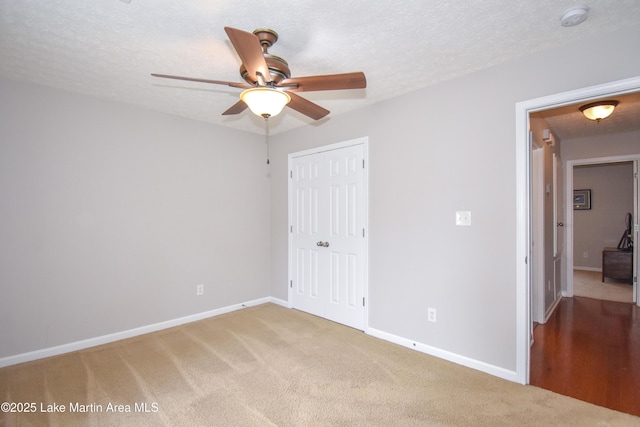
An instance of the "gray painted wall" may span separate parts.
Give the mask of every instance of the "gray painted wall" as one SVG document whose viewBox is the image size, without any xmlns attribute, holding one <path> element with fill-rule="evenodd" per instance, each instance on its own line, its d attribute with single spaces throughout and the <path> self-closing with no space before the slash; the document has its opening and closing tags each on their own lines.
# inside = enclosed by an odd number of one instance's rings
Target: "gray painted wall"
<svg viewBox="0 0 640 427">
<path fill-rule="evenodd" d="M 580 160 L 605 157 L 631 155 L 640 154 L 640 131 L 634 132 L 626 132 L 607 135 L 606 142 L 600 137 L 590 137 L 569 139 L 562 141 L 562 146 L 561 150 L 563 161 Z"/>
<path fill-rule="evenodd" d="M 268 296 L 270 262 L 269 186 L 262 137 L 42 87 L 0 80 L 0 358 L 115 333 Z M 205 284 L 204 296 L 196 296 L 196 284 Z"/>
<path fill-rule="evenodd" d="M 516 187 L 515 106 L 517 102 L 635 76 L 640 72 L 640 57 L 628 53 L 636 52 L 640 31 L 639 27 L 540 53 L 401 96 L 352 113 L 329 119 L 326 123 L 278 135 L 272 149 L 272 296 L 287 299 L 287 179 L 286 162 L 288 153 L 368 135 L 370 143 L 370 211 L 369 318 L 371 327 L 491 365 L 516 371 Z M 473 226 L 455 227 L 455 210 L 471 210 Z M 427 306 L 438 309 L 438 323 L 427 323 Z M 368 82 L 372 85 L 388 82 Z"/>
</svg>

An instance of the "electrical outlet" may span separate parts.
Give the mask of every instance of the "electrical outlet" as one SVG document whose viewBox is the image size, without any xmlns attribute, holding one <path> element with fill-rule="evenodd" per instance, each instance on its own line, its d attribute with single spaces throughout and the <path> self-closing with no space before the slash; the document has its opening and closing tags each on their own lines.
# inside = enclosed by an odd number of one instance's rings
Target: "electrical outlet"
<svg viewBox="0 0 640 427">
<path fill-rule="evenodd" d="M 436 323 L 436 309 L 434 308 L 428 308 L 428 321 Z"/>
<path fill-rule="evenodd" d="M 198 295 L 199 296 L 204 294 L 204 284 L 198 284 L 196 288 L 196 295 Z"/>
<path fill-rule="evenodd" d="M 459 226 L 470 226 L 471 224 L 471 212 L 469 211 L 457 211 L 456 214 L 456 225 Z"/>
</svg>

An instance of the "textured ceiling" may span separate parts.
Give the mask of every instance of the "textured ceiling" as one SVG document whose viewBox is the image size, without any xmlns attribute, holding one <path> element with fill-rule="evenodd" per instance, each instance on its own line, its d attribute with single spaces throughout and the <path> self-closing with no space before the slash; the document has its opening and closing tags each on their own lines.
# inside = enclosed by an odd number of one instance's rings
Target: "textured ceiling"
<svg viewBox="0 0 640 427">
<path fill-rule="evenodd" d="M 589 100 L 588 102 L 565 106 L 544 111 L 533 113 L 532 117 L 543 118 L 549 127 L 560 140 L 579 138 L 589 136 L 601 136 L 613 133 L 621 132 L 640 131 L 640 92 L 627 95 L 607 97 L 600 99 Z M 584 104 L 603 100 L 615 100 L 620 102 L 611 116 L 598 122 L 591 121 L 585 118 L 578 108 Z"/>
<path fill-rule="evenodd" d="M 263 26 L 278 31 L 280 39 L 269 51 L 289 62 L 293 77 L 359 71 L 366 73 L 368 88 L 359 90 L 303 93 L 304 97 L 332 111 L 327 118 L 442 81 L 500 63 L 520 56 L 584 38 L 636 25 L 640 22 L 640 0 L 530 1 L 521 0 L 443 1 L 407 0 L 395 2 L 381 2 L 346 0 L 301 1 L 195 0 L 2 0 L 0 7 L 0 75 L 11 79 L 31 82 L 136 105 L 251 132 L 263 133 L 263 120 L 247 111 L 235 116 L 221 116 L 222 112 L 237 101 L 240 90 L 223 86 L 159 79 L 149 76 L 152 72 L 240 82 L 239 60 L 223 29 L 228 26 L 250 31 Z M 277 133 L 313 122 L 289 108 L 284 113 L 271 119 L 271 133 Z M 560 25 L 559 18 L 563 11 L 577 3 L 591 7 L 588 21 L 576 27 L 566 28 Z"/>
</svg>

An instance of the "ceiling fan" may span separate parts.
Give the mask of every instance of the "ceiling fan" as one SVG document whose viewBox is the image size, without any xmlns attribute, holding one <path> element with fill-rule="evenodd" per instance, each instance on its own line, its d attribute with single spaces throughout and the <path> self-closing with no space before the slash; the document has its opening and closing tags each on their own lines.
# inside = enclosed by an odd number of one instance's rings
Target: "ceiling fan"
<svg viewBox="0 0 640 427">
<path fill-rule="evenodd" d="M 225 111 L 221 115 L 231 115 L 241 113 L 248 107 L 256 114 L 266 118 L 278 114 L 285 105 L 315 120 L 325 117 L 330 111 L 298 95 L 297 92 L 351 89 L 366 88 L 366 79 L 364 73 L 360 72 L 302 77 L 291 77 L 291 72 L 286 61 L 279 57 L 268 53 L 268 49 L 278 40 L 278 35 L 275 31 L 268 29 L 257 29 L 252 33 L 229 27 L 224 27 L 225 31 L 241 60 L 240 75 L 247 83 L 232 82 L 152 73 L 151 75 L 157 77 L 223 85 L 243 89 L 240 100 Z M 271 104 L 263 109 L 254 104 L 252 97 L 263 97 L 271 96 L 279 100 L 280 104 L 274 111 L 269 110 Z"/>
</svg>

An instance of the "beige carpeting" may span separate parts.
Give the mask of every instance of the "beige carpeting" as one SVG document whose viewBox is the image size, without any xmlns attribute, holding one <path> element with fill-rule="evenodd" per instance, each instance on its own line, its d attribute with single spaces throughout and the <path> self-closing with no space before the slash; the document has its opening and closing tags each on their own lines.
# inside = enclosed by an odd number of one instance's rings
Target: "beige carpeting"
<svg viewBox="0 0 640 427">
<path fill-rule="evenodd" d="M 579 296 L 610 301 L 633 303 L 633 286 L 629 284 L 614 281 L 608 278 L 603 282 L 601 272 L 581 270 L 574 270 L 574 295 Z"/>
<path fill-rule="evenodd" d="M 310 315 L 271 304 L 266 304 L 155 333 L 56 357 L 0 369 L 0 400 L 23 405 L 33 403 L 37 406 L 35 413 L 0 413 L 0 425 L 13 426 L 133 425 L 206 426 L 363 426 L 498 426 L 531 425 L 539 426 L 640 425 L 640 418 L 596 406 L 531 386 L 523 386 L 368 336 L 360 332 Z M 41 412 L 54 404 L 65 405 L 66 412 Z M 109 412 L 118 409 L 132 412 Z"/>
</svg>

